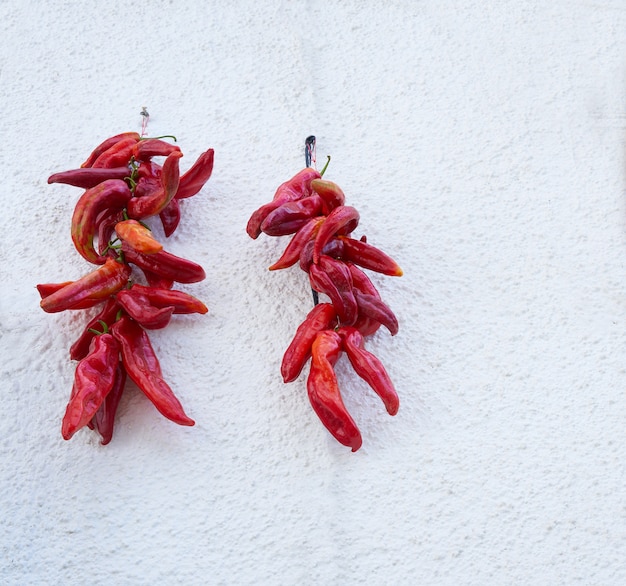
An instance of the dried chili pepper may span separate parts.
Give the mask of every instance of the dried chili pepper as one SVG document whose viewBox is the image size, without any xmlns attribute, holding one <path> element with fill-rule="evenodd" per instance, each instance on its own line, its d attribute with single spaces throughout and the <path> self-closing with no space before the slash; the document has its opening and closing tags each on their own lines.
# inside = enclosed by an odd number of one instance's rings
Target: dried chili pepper
<svg viewBox="0 0 626 586">
<path fill-rule="evenodd" d="M 295 380 L 300 374 L 304 366 L 311 356 L 311 350 L 313 342 L 320 331 L 326 330 L 337 324 L 337 313 L 332 304 L 326 303 L 319 303 L 311 310 L 297 330 L 293 339 L 284 354 L 281 365 L 281 373 L 285 383 Z"/>
<path fill-rule="evenodd" d="M 80 166 L 83 168 L 92 167 L 94 163 L 99 156 L 119 142 L 126 139 L 131 138 L 136 141 L 140 141 L 140 135 L 135 132 L 126 132 L 111 137 L 105 140 L 94 149 L 86 161 Z"/>
<path fill-rule="evenodd" d="M 179 224 L 181 217 L 180 205 L 178 199 L 174 198 L 158 213 L 163 227 L 165 236 L 168 237 L 175 231 Z"/>
<path fill-rule="evenodd" d="M 388 329 L 392 336 L 398 333 L 399 327 L 397 319 L 395 315 L 387 305 L 381 300 L 379 296 L 369 295 L 356 290 L 354 294 L 358 308 L 358 312 L 376 321 L 384 326 Z"/>
<path fill-rule="evenodd" d="M 96 304 L 103 301 L 123 288 L 126 284 L 131 274 L 130 266 L 118 262 L 113 259 L 109 258 L 104 265 L 79 279 L 69 284 L 41 300 L 40 305 L 43 310 L 49 313 L 55 313 L 70 309 L 76 309 L 86 301 L 92 301 Z"/>
<path fill-rule="evenodd" d="M 313 343 L 312 348 L 311 368 L 307 380 L 307 391 L 312 407 L 324 425 L 337 441 L 351 448 L 353 452 L 358 450 L 362 444 L 361 434 L 345 406 L 337 382 L 334 366 L 342 350 L 342 339 L 335 331 L 326 330 L 318 333 Z"/>
<path fill-rule="evenodd" d="M 261 231 L 270 236 L 281 236 L 295 233 L 301 228 L 308 223 L 310 219 L 320 215 L 322 210 L 323 201 L 319 195 L 313 195 L 300 200 L 285 203 L 269 213 L 261 225 Z"/>
<path fill-rule="evenodd" d="M 103 264 L 106 258 L 95 251 L 94 244 L 94 238 L 97 231 L 97 219 L 105 210 L 109 214 L 113 214 L 125 208 L 132 195 L 128 186 L 123 180 L 109 179 L 88 190 L 79 198 L 72 217 L 71 234 L 76 250 L 88 261 L 95 264 Z"/>
<path fill-rule="evenodd" d="M 139 222 L 133 219 L 121 221 L 115 225 L 115 231 L 119 238 L 135 250 L 145 254 L 153 254 L 163 250 L 163 245 L 154 238 L 151 231 Z"/>
<path fill-rule="evenodd" d="M 339 263 L 332 263 L 332 258 L 322 255 L 320 265 L 312 264 L 309 269 L 309 276 L 312 289 L 329 296 L 333 305 L 337 312 L 340 322 L 345 325 L 351 325 L 356 321 L 358 313 L 358 306 L 352 288 L 351 276 L 349 270 Z"/>
<path fill-rule="evenodd" d="M 121 249 L 127 262 L 133 263 L 141 269 L 165 279 L 181 283 L 193 283 L 201 281 L 206 277 L 205 271 L 200 265 L 188 260 L 174 255 L 164 250 L 156 253 L 147 255 L 136 251 L 123 241 Z"/>
<path fill-rule="evenodd" d="M 279 259 L 269 267 L 269 270 L 275 270 L 287 268 L 295 264 L 299 259 L 305 246 L 308 242 L 312 242 L 325 218 L 323 215 L 319 217 L 312 218 L 303 226 L 295 234 Z"/>
<path fill-rule="evenodd" d="M 356 373 L 367 382 L 382 400 L 388 413 L 393 416 L 398 412 L 399 404 L 399 399 L 392 382 L 382 363 L 376 356 L 365 349 L 363 336 L 358 330 L 352 327 L 340 327 L 338 333 L 343 339 L 343 348 Z"/>
<path fill-rule="evenodd" d="M 325 221 L 317 233 L 313 250 L 313 262 L 317 263 L 324 247 L 335 235 L 342 234 L 349 234 L 356 228 L 359 222 L 360 216 L 357 210 L 350 206 L 341 206 L 336 208 L 327 216 Z"/>
<path fill-rule="evenodd" d="M 345 236 L 339 236 L 338 238 L 342 245 L 342 249 L 341 256 L 342 260 L 356 264 L 364 268 L 390 276 L 403 276 L 403 271 L 394 260 L 379 249 L 362 240 L 358 240 Z"/>
<path fill-rule="evenodd" d="M 120 361 L 118 365 L 115 373 L 113 387 L 107 395 L 97 411 L 91 421 L 91 426 L 102 436 L 101 445 L 106 445 L 111 441 L 113 434 L 116 413 L 124 390 L 127 374 Z"/>
<path fill-rule="evenodd" d="M 110 326 L 115 320 L 118 312 L 120 308 L 114 297 L 109 297 L 105 302 L 102 308 L 86 325 L 78 339 L 74 342 L 70 348 L 70 358 L 73 360 L 82 360 L 88 353 L 91 342 L 96 335 L 93 329 L 98 328 L 102 329 L 102 323 Z"/>
<path fill-rule="evenodd" d="M 345 195 L 339 186 L 334 182 L 322 179 L 314 179 L 311 183 L 311 187 L 315 193 L 321 197 L 324 203 L 324 212 L 326 216 L 334 209 L 340 206 L 343 206 L 345 202 Z"/>
<path fill-rule="evenodd" d="M 128 164 L 133 154 L 135 146 L 138 141 L 131 133 L 131 135 L 120 140 L 103 152 L 96 158 L 91 166 L 95 168 L 108 168 L 119 167 Z"/>
<path fill-rule="evenodd" d="M 198 193 L 211 176 L 214 162 L 214 149 L 208 149 L 206 152 L 202 153 L 190 169 L 181 176 L 177 192 L 174 198 L 179 199 L 192 197 Z"/>
<path fill-rule="evenodd" d="M 111 327 L 111 332 L 120 345 L 123 366 L 129 376 L 163 416 L 180 425 L 192 426 L 196 423 L 186 415 L 182 406 L 170 387 L 163 378 L 160 364 L 149 339 L 148 335 L 142 327 L 128 317 L 124 316 Z"/>
<path fill-rule="evenodd" d="M 80 361 L 76 369 L 73 387 L 62 424 L 62 435 L 65 440 L 69 440 L 76 432 L 90 422 L 113 387 L 119 359 L 120 346 L 111 334 L 105 333 L 95 337 L 92 341 L 88 355 Z"/>
<path fill-rule="evenodd" d="M 127 166 L 111 168 L 82 168 L 56 173 L 50 176 L 47 181 L 50 184 L 57 183 L 66 184 L 87 189 L 91 188 L 108 179 L 124 179 L 130 176 L 130 170 Z"/>
<path fill-rule="evenodd" d="M 133 158 L 138 161 L 148 161 L 151 157 L 158 156 L 168 156 L 174 152 L 180 152 L 180 147 L 159 139 L 142 139 L 134 145 L 132 152 Z"/>
</svg>

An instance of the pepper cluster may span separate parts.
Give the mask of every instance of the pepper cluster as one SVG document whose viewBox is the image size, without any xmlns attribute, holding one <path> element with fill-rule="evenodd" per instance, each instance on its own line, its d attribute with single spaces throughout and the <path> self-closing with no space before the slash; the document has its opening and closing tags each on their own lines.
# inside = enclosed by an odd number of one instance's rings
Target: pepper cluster
<svg viewBox="0 0 626 586">
<path fill-rule="evenodd" d="M 207 313 L 208 309 L 201 301 L 185 292 L 173 289 L 174 283 L 195 283 L 205 279 L 204 269 L 198 264 L 165 251 L 143 220 L 158 215 L 166 237 L 176 230 L 181 217 L 180 200 L 197 194 L 211 176 L 214 156 L 213 148 L 204 152 L 186 173 L 180 174 L 179 163 L 182 153 L 179 147 L 157 138 L 143 138 L 136 132 L 127 132 L 109 138 L 97 146 L 80 168 L 53 174 L 47 183 L 63 183 L 86 189 L 76 204 L 71 223 L 71 237 L 76 249 L 85 260 L 99 267 L 76 281 L 37 285 L 43 310 L 50 313 L 101 306 L 70 349 L 70 358 L 78 361 L 72 391 L 62 423 L 62 437 L 67 440 L 85 425 L 101 434 L 103 445 L 111 441 L 116 411 L 128 376 L 165 417 L 181 425 L 194 425 L 194 421 L 186 415 L 180 402 L 163 377 L 159 362 L 146 330 L 165 328 L 173 314 Z M 154 161 L 153 157 L 166 157 L 162 165 Z M 143 275 L 146 285 L 136 282 Z"/>
<path fill-rule="evenodd" d="M 390 415 L 396 415 L 399 405 L 398 396 L 388 375 L 379 359 L 364 348 L 364 336 L 373 335 L 383 324 L 393 336 L 398 332 L 398 321 L 362 268 L 391 276 L 402 276 L 402 271 L 395 261 L 379 249 L 367 243 L 365 236 L 358 240 L 349 236 L 358 226 L 360 215 L 354 207 L 344 205 L 345 195 L 337 184 L 323 179 L 315 169 L 307 167 L 279 186 L 272 201 L 262 206 L 253 213 L 247 225 L 247 234 L 255 240 L 262 233 L 272 236 L 293 235 L 283 254 L 269 269 L 274 271 L 298 264 L 308 275 L 316 303 L 319 293 L 326 294 L 331 303 L 317 303 L 299 327 L 282 360 L 281 373 L 285 383 L 296 380 L 309 358 L 311 362 L 307 383 L 307 391 L 312 407 L 324 425 L 338 441 L 356 451 L 362 444 L 361 434 L 343 402 L 333 368 L 343 350 L 357 374 L 365 380 L 380 397 Z"/>
</svg>

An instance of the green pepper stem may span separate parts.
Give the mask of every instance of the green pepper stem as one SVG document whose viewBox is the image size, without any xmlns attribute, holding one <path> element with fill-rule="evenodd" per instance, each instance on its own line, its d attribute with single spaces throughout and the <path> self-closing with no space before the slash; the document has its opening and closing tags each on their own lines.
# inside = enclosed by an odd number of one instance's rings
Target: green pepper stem
<svg viewBox="0 0 626 586">
<path fill-rule="evenodd" d="M 151 137 L 141 137 L 140 140 L 160 139 L 166 138 L 170 138 L 174 140 L 174 142 L 177 142 L 177 138 L 173 135 L 161 135 L 163 136 Z"/>
<path fill-rule="evenodd" d="M 325 171 L 326 171 L 331 159 L 331 156 L 329 155 L 328 154 L 326 163 L 323 168 L 320 172 L 320 176 L 322 176 L 323 178 Z"/>
</svg>

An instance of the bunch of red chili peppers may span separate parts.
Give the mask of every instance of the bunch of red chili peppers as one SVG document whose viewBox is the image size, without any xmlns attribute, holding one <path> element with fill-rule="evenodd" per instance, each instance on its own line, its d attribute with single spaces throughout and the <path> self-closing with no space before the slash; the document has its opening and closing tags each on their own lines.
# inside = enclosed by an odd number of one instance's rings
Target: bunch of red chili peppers
<svg viewBox="0 0 626 586">
<path fill-rule="evenodd" d="M 165 417 L 180 425 L 195 425 L 163 377 L 159 362 L 146 330 L 165 328 L 173 314 L 207 313 L 207 307 L 198 299 L 173 287 L 174 283 L 195 283 L 205 279 L 205 272 L 200 265 L 165 251 L 143 220 L 153 216 L 159 216 L 166 237 L 175 232 L 181 217 L 180 200 L 197 194 L 211 176 L 214 156 L 213 148 L 204 152 L 186 173 L 180 174 L 179 163 L 182 153 L 179 147 L 158 138 L 144 138 L 135 132 L 126 132 L 112 137 L 101 143 L 78 169 L 52 174 L 47 183 L 63 183 L 86 189 L 76 204 L 71 223 L 71 236 L 76 249 L 87 261 L 100 267 L 75 281 L 37 285 L 43 310 L 50 313 L 101 306 L 99 312 L 89 321 L 81 335 L 70 348 L 70 358 L 78 361 L 72 391 L 62 424 L 62 435 L 67 441 L 83 426 L 98 430 L 104 445 L 111 441 L 116 411 L 128 376 Z M 153 157 L 165 157 L 162 165 L 154 161 Z"/>
<path fill-rule="evenodd" d="M 392 276 L 402 276 L 402 271 L 395 261 L 377 248 L 367 243 L 364 236 L 359 240 L 349 237 L 359 223 L 359 214 L 354 207 L 344 205 L 345 196 L 337 184 L 323 179 L 315 169 L 307 167 L 279 186 L 272 201 L 262 206 L 253 213 L 247 225 L 247 234 L 255 240 L 262 232 L 271 236 L 293 235 L 283 254 L 269 269 L 274 270 L 287 268 L 297 263 L 308 275 L 316 304 L 299 327 L 282 360 L 281 373 L 285 383 L 295 380 L 310 357 L 311 364 L 307 382 L 307 390 L 312 407 L 324 425 L 339 442 L 355 451 L 362 445 L 361 433 L 345 407 L 333 368 L 343 350 L 357 374 L 365 380 L 380 397 L 390 415 L 395 415 L 399 407 L 399 399 L 390 378 L 380 360 L 364 348 L 364 337 L 373 334 L 383 324 L 393 336 L 398 332 L 398 321 L 362 268 Z M 317 303 L 317 293 L 324 293 L 331 303 Z"/>
</svg>

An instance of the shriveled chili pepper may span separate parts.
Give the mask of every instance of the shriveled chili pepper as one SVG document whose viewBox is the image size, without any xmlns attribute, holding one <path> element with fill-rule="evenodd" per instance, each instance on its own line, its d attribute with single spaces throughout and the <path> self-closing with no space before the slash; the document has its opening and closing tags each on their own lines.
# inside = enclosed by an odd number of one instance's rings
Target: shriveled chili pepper
<svg viewBox="0 0 626 586">
<path fill-rule="evenodd" d="M 48 184 L 58 183 L 70 185 L 86 189 L 91 188 L 108 179 L 124 179 L 130 176 L 130 170 L 127 166 L 112 168 L 82 168 L 56 173 L 50 176 L 47 180 Z"/>
<path fill-rule="evenodd" d="M 345 202 L 345 195 L 339 186 L 334 182 L 322 179 L 314 179 L 311 183 L 312 190 L 321 197 L 324 203 L 324 212 L 326 216 L 334 209 L 340 206 L 343 206 Z"/>
<path fill-rule="evenodd" d="M 388 413 L 393 416 L 398 412 L 399 404 L 399 399 L 392 382 L 381 361 L 373 354 L 365 349 L 363 336 L 357 329 L 350 327 L 342 327 L 337 331 L 343 340 L 343 347 L 356 373 L 365 380 L 382 400 Z"/>
<path fill-rule="evenodd" d="M 151 231 L 139 222 L 133 219 L 121 221 L 115 225 L 115 231 L 119 238 L 135 250 L 145 254 L 153 254 L 163 250 L 163 245 L 154 238 Z"/>
<path fill-rule="evenodd" d="M 269 270 L 275 270 L 287 268 L 295 264 L 299 259 L 304 247 L 308 242 L 312 242 L 321 224 L 324 220 L 324 216 L 312 218 L 303 226 L 295 234 L 279 259 L 269 267 Z"/>
<path fill-rule="evenodd" d="M 179 151 L 174 151 L 165 160 L 160 178 L 160 187 L 152 193 L 139 197 L 132 198 L 128 203 L 127 208 L 129 217 L 136 219 L 140 219 L 159 214 L 160 211 L 164 209 L 174 196 L 178 188 L 179 180 L 179 159 L 184 155 Z"/>
<path fill-rule="evenodd" d="M 308 273 L 313 262 L 313 251 L 315 243 L 313 239 L 305 244 L 302 248 L 299 260 L 299 265 L 302 270 Z M 337 238 L 333 238 L 326 244 L 322 250 L 322 254 L 335 258 L 341 258 L 342 247 L 341 243 Z M 322 216 L 323 220 L 326 217 Z"/>
<path fill-rule="evenodd" d="M 309 275 L 311 287 L 316 291 L 328 295 L 337 312 L 341 323 L 345 325 L 352 325 L 356 321 L 358 313 L 358 306 L 352 288 L 351 276 L 348 270 L 338 262 L 332 263 L 333 259 L 322 254 L 320 265 L 312 264 L 309 269 Z"/>
<path fill-rule="evenodd" d="M 107 209 L 111 214 L 125 208 L 132 195 L 128 185 L 122 180 L 113 179 L 107 180 L 92 188 L 85 191 L 78 201 L 73 214 L 71 228 L 71 236 L 77 251 L 88 261 L 98 265 L 105 262 L 106 258 L 95 251 L 94 246 L 94 237 L 97 231 L 97 220 L 100 214 Z"/>
<path fill-rule="evenodd" d="M 120 362 L 118 362 L 112 389 L 107 395 L 97 411 L 91 421 L 91 426 L 102 436 L 101 445 L 106 445 L 111 441 L 113 434 L 116 413 L 124 390 L 127 376 L 125 370 Z"/>
<path fill-rule="evenodd" d="M 117 142 L 99 155 L 95 160 L 91 166 L 95 168 L 110 168 L 123 166 L 129 163 L 133 154 L 134 147 L 138 141 L 134 136 L 129 136 Z"/>
<path fill-rule="evenodd" d="M 341 206 L 334 209 L 326 218 L 325 222 L 320 228 L 317 234 L 313 251 L 313 262 L 317 263 L 324 247 L 336 234 L 349 234 L 357 227 L 360 217 L 358 211 L 354 208 L 350 206 Z"/>
<path fill-rule="evenodd" d="M 347 236 L 339 236 L 338 238 L 342 244 L 342 259 L 348 262 L 351 262 L 364 268 L 390 276 L 403 276 L 403 271 L 395 261 L 381 250 L 363 241 L 354 239 Z"/>
<path fill-rule="evenodd" d="M 311 366 L 307 381 L 307 391 L 312 407 L 324 425 L 337 441 L 351 448 L 353 452 L 358 450 L 362 444 L 361 434 L 346 408 L 341 395 L 334 370 L 334 366 L 342 350 L 342 339 L 335 331 L 327 330 L 318 333 L 312 345 L 312 353 Z"/>
<path fill-rule="evenodd" d="M 197 194 L 208 180 L 212 173 L 214 161 L 214 149 L 209 149 L 201 154 L 194 164 L 181 176 L 177 192 L 174 198 L 181 199 L 191 197 Z"/>
<path fill-rule="evenodd" d="M 104 303 L 101 309 L 86 325 L 78 339 L 74 342 L 70 348 L 70 358 L 73 360 L 82 360 L 88 353 L 91 342 L 97 334 L 94 331 L 95 329 L 102 330 L 102 321 L 109 327 L 115 320 L 118 312 L 120 308 L 115 299 L 116 298 L 110 297 Z"/>
<path fill-rule="evenodd" d="M 284 354 L 281 365 L 281 373 L 285 383 L 291 382 L 299 376 L 304 366 L 311 356 L 311 350 L 313 342 L 320 331 L 330 329 L 337 323 L 337 313 L 332 304 L 326 303 L 319 303 L 310 311 L 303 322 L 298 328 L 293 339 Z"/>
<path fill-rule="evenodd" d="M 375 320 L 387 328 L 390 332 L 392 336 L 397 334 L 399 329 L 397 318 L 390 308 L 377 296 L 365 294 L 355 289 L 354 295 L 358 306 L 358 312 Z"/>
<path fill-rule="evenodd" d="M 144 328 L 149 329 L 161 329 L 167 326 L 174 311 L 174 307 L 167 307 L 159 308 L 152 305 L 146 296 L 135 290 L 132 294 L 129 289 L 125 289 L 117 293 L 116 298 L 117 302 L 124 310 L 127 314 Z"/>
<path fill-rule="evenodd" d="M 166 307 L 172 307 L 174 310 L 174 314 L 189 314 L 193 313 L 206 314 L 209 310 L 202 301 L 183 291 L 159 288 L 155 287 L 147 287 L 136 283 L 127 291 L 132 294 L 137 293 L 146 297 L 152 305 L 159 308 Z"/>
<path fill-rule="evenodd" d="M 154 254 L 147 255 L 136 251 L 130 247 L 127 243 L 123 242 L 121 249 L 127 262 L 133 263 L 138 267 L 160 277 L 181 283 L 194 283 L 204 280 L 206 276 L 204 269 L 199 265 L 186 259 L 176 256 L 163 250 Z"/>
<path fill-rule="evenodd" d="M 380 295 L 368 276 L 360 269 L 351 263 L 347 263 L 348 268 L 351 272 L 355 296 L 357 291 L 364 293 L 380 299 Z M 374 334 L 381 326 L 380 322 L 364 314 L 360 311 L 357 319 L 353 326 L 361 332 L 363 336 L 368 336 Z"/>
<path fill-rule="evenodd" d="M 127 132 L 118 134 L 107 139 L 97 146 L 92 152 L 86 161 L 80 167 L 92 167 L 96 159 L 107 150 L 119 142 L 125 139 L 132 138 L 136 141 L 139 141 L 140 135 L 135 132 Z"/>
<path fill-rule="evenodd" d="M 146 161 L 155 156 L 167 156 L 174 152 L 180 152 L 180 147 L 159 139 L 142 139 L 134 145 L 132 152 L 133 158 L 138 161 Z"/>
<path fill-rule="evenodd" d="M 175 197 L 158 213 L 163 227 L 165 236 L 169 237 L 177 228 L 181 218 L 181 214 L 179 201 Z"/>
<path fill-rule="evenodd" d="M 279 186 L 276 191 L 273 200 L 257 209 L 252 215 L 249 220 L 246 229 L 249 236 L 254 239 L 258 238 L 261 232 L 261 225 L 268 215 L 273 211 L 285 203 L 302 199 L 312 195 L 311 181 L 322 176 L 313 168 L 307 167 L 299 172 L 293 177 Z"/>
<path fill-rule="evenodd" d="M 62 424 L 62 435 L 65 440 L 69 440 L 76 432 L 90 422 L 113 387 L 119 359 L 120 346 L 111 334 L 105 333 L 95 337 L 92 341 L 88 355 L 80 361 L 76 369 L 73 387 Z"/>
<path fill-rule="evenodd" d="M 40 305 L 43 310 L 49 313 L 53 313 L 71 309 L 76 309 L 84 302 L 88 300 L 97 303 L 102 301 L 121 290 L 127 283 L 132 271 L 128 265 L 117 262 L 109 257 L 103 266 L 64 287 L 41 300 Z"/>
<path fill-rule="evenodd" d="M 163 378 L 160 364 L 149 339 L 148 335 L 142 327 L 130 318 L 124 316 L 111 327 L 111 333 L 119 341 L 123 365 L 128 375 L 138 387 L 148 398 L 162 415 L 174 422 L 181 425 L 193 426 L 195 422 L 185 414 L 183 407 L 170 387 Z"/>
<path fill-rule="evenodd" d="M 321 214 L 323 201 L 319 195 L 312 195 L 303 199 L 285 203 L 269 213 L 261 225 L 261 230 L 266 234 L 272 236 L 281 236 L 295 233 L 301 228 L 311 219 Z"/>
</svg>

